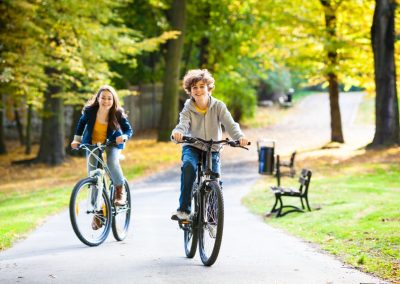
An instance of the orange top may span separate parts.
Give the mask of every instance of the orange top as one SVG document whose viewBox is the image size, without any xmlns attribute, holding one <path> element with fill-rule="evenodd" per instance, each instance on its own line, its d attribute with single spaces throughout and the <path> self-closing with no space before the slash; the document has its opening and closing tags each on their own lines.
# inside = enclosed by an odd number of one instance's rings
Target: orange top
<svg viewBox="0 0 400 284">
<path fill-rule="evenodd" d="M 107 130 L 108 124 L 103 124 L 96 120 L 93 130 L 92 135 L 92 144 L 95 144 L 99 142 L 102 143 L 104 143 L 106 139 L 107 135 Z"/>
</svg>

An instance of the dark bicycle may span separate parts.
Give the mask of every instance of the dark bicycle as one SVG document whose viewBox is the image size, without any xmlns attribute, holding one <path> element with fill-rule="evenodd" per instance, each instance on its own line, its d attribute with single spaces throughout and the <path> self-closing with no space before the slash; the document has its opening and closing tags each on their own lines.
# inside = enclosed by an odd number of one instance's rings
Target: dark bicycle
<svg viewBox="0 0 400 284">
<path fill-rule="evenodd" d="M 117 241 L 122 241 L 127 235 L 129 227 L 131 215 L 131 197 L 128 182 L 124 180 L 124 188 L 126 196 L 126 202 L 124 206 L 114 206 L 114 195 L 115 187 L 112 181 L 110 171 L 103 158 L 103 153 L 107 147 L 116 145 L 115 142 L 107 142 L 104 144 L 93 145 L 87 144 L 80 144 L 78 150 L 81 149 L 87 151 L 88 155 L 94 157 L 98 163 L 98 168 L 90 172 L 89 177 L 80 180 L 75 186 L 71 194 L 70 202 L 69 206 L 70 218 L 73 229 L 79 239 L 85 244 L 89 246 L 97 246 L 104 242 L 108 236 L 111 228 L 114 236 Z M 92 223 L 95 217 L 97 222 L 101 223 L 101 227 L 96 230 L 92 228 Z"/>
<path fill-rule="evenodd" d="M 222 241 L 224 217 L 224 203 L 222 191 L 219 180 L 219 174 L 212 171 L 212 146 L 217 144 L 243 148 L 248 150 L 247 148 L 240 146 L 239 141 L 228 140 L 230 139 L 216 141 L 184 136 L 183 142 L 193 144 L 198 143 L 203 145 L 208 149 L 203 154 L 197 166 L 197 181 L 193 184 L 191 206 L 191 213 L 188 221 L 179 221 L 179 226 L 184 232 L 184 243 L 185 253 L 188 258 L 192 258 L 196 255 L 197 243 L 199 247 L 200 257 L 204 265 L 209 266 L 213 265 L 217 259 Z"/>
</svg>

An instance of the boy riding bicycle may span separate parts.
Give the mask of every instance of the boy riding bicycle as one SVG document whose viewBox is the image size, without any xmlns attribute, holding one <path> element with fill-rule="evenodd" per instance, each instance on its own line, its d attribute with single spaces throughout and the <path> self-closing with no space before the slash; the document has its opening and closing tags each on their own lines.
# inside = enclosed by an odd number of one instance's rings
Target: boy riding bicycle
<svg viewBox="0 0 400 284">
<path fill-rule="evenodd" d="M 179 122 L 172 132 L 172 140 L 178 142 L 182 142 L 183 135 L 201 138 L 207 140 L 222 140 L 222 124 L 231 137 L 235 140 L 239 140 L 241 146 L 247 146 L 248 140 L 241 131 L 239 124 L 234 121 L 225 104 L 221 101 L 212 97 L 211 93 L 215 86 L 215 81 L 211 74 L 205 69 L 197 69 L 188 71 L 183 80 L 183 88 L 190 97 L 185 103 L 184 107 L 179 116 Z M 178 209 L 171 217 L 172 220 L 188 220 L 191 208 L 191 191 L 196 178 L 196 173 L 197 165 L 205 150 L 200 144 L 187 144 L 183 143 L 182 151 L 181 184 L 181 190 Z M 212 155 L 213 172 L 220 173 L 220 161 L 219 154 L 220 146 L 214 144 Z"/>
</svg>

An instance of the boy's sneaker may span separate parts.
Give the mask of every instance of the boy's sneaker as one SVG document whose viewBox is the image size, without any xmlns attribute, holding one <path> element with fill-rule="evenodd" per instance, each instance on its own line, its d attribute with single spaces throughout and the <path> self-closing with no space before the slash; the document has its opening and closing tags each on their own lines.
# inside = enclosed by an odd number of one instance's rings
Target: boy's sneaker
<svg viewBox="0 0 400 284">
<path fill-rule="evenodd" d="M 177 221 L 189 221 L 189 214 L 185 212 L 181 211 L 177 211 L 172 214 L 171 219 Z"/>
</svg>

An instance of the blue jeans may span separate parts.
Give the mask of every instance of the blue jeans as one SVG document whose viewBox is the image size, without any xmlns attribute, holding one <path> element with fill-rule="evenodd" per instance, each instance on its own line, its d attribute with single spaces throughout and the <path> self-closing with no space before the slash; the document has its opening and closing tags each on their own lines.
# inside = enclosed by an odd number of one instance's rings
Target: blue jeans
<svg viewBox="0 0 400 284">
<path fill-rule="evenodd" d="M 206 154 L 206 152 L 191 146 L 184 146 L 182 150 L 181 185 L 181 191 L 179 201 L 179 206 L 178 210 L 190 213 L 191 207 L 191 198 L 192 188 L 197 176 L 197 164 L 200 160 L 202 156 L 202 153 Z M 219 152 L 212 152 L 212 171 L 220 174 L 220 157 Z"/>
<path fill-rule="evenodd" d="M 119 155 L 121 150 L 116 147 L 112 146 L 108 147 L 107 146 L 105 151 L 107 155 L 107 164 L 111 174 L 111 178 L 114 184 L 114 186 L 119 186 L 124 184 L 124 178 L 122 170 L 119 161 Z M 93 170 L 97 169 L 98 162 L 92 154 L 89 158 L 88 153 L 87 154 L 87 168 L 88 174 Z M 98 150 L 94 152 L 94 154 L 99 155 L 99 150 Z"/>
</svg>

